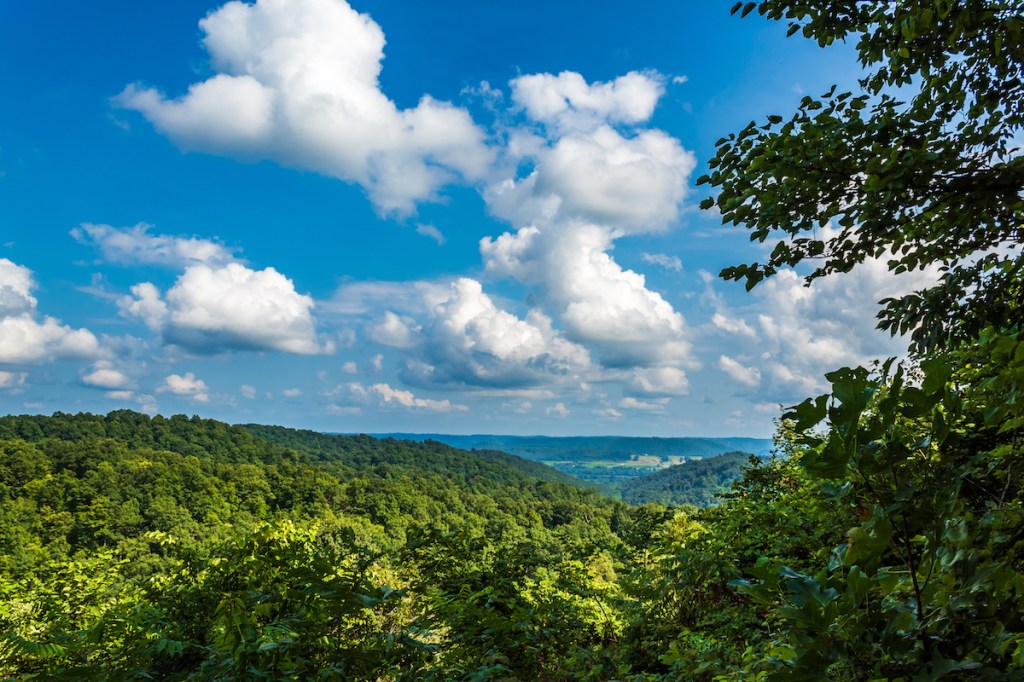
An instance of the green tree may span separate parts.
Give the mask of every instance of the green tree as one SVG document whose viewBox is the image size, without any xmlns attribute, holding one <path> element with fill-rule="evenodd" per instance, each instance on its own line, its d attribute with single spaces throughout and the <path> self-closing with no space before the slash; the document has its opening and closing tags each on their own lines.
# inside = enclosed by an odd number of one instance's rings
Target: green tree
<svg viewBox="0 0 1024 682">
<path fill-rule="evenodd" d="M 703 208 L 718 207 L 725 222 L 748 227 L 752 241 L 776 243 L 767 261 L 725 268 L 724 278 L 745 281 L 748 289 L 787 266 L 811 260 L 815 267 L 808 280 L 850 270 L 868 258 L 886 258 L 894 273 L 940 264 L 944 275 L 936 286 L 884 302 L 880 326 L 894 333 L 910 332 L 918 350 L 933 349 L 952 339 L 972 339 L 985 325 L 1021 325 L 1024 266 L 1019 248 L 1024 239 L 1024 155 L 1020 154 L 1024 139 L 1024 2 L 1009 0 L 867 0 L 859 2 L 770 0 L 735 4 L 733 11 L 745 16 L 753 11 L 775 20 L 790 20 L 790 30 L 826 46 L 838 41 L 854 42 L 864 73 L 859 92 L 838 92 L 836 86 L 820 97 L 805 97 L 791 118 L 772 115 L 720 140 L 708 174 L 697 181 L 715 187 L 718 196 L 704 200 Z M 836 233 L 820 230 L 831 222 Z"/>
<path fill-rule="evenodd" d="M 767 261 L 724 269 L 724 278 L 746 281 L 748 289 L 783 268 L 814 260 L 808 280 L 850 270 L 869 258 L 886 258 L 892 273 L 939 265 L 943 277 L 932 288 L 882 302 L 880 326 L 894 333 L 910 333 L 919 367 L 885 365 L 878 371 L 844 368 L 828 374 L 832 393 L 808 400 L 784 415 L 795 422 L 790 439 L 804 469 L 856 517 L 827 562 L 800 570 L 786 556 L 763 555 L 750 570 L 755 580 L 734 582 L 741 593 L 772 609 L 780 629 L 748 653 L 744 669 L 761 680 L 1020 679 L 1024 673 L 1022 478 L 1024 471 L 1024 344 L 1022 340 L 1024 157 L 1020 153 L 1024 123 L 1024 3 L 1007 0 L 921 0 L 841 2 L 771 0 L 736 4 L 733 12 L 790 20 L 790 29 L 824 45 L 853 40 L 865 73 L 858 93 L 836 91 L 804 99 L 793 117 L 772 116 L 722 140 L 704 182 L 719 190 L 704 206 L 718 205 L 725 221 L 747 226 L 754 241 L 777 241 Z"/>
</svg>

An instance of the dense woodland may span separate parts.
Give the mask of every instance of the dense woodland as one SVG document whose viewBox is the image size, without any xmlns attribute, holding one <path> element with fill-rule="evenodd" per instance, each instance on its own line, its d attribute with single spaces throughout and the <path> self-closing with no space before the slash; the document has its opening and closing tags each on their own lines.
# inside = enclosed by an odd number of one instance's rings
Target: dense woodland
<svg viewBox="0 0 1024 682">
<path fill-rule="evenodd" d="M 674 510 L 662 505 L 630 506 L 560 480 L 565 475 L 511 455 L 459 451 L 436 442 L 417 443 L 252 426 L 237 427 L 198 418 L 160 418 L 122 410 L 105 416 L 83 414 L 0 418 L 0 543 L 3 639 L 0 672 L 10 675 L 40 672 L 63 679 L 230 679 L 255 678 L 416 679 L 639 679 L 697 665 L 675 661 L 671 646 L 681 625 L 694 617 L 716 631 L 723 622 L 740 638 L 762 627 L 759 609 L 740 609 L 726 584 L 776 542 L 805 560 L 803 546 L 827 546 L 797 527 L 773 526 L 765 538 L 751 531 L 768 511 L 760 501 L 801 508 L 814 503 L 802 494 L 802 476 L 783 459 L 755 467 L 719 509 Z M 697 599 L 680 572 L 698 570 L 717 596 Z M 708 642 L 710 657 L 741 653 L 737 642 Z M 681 562 L 681 552 L 694 552 L 705 565 Z"/>
<path fill-rule="evenodd" d="M 0 418 L 0 675 L 21 679 L 108 680 L 617 680 L 637 682 L 700 680 L 1024 680 L 1024 265 L 1020 253 L 1024 220 L 1024 4 L 1008 0 L 738 3 L 733 12 L 790 21 L 791 31 L 826 46 L 843 39 L 855 45 L 866 74 L 859 90 L 805 97 L 791 118 L 773 115 L 721 140 L 702 183 L 715 189 L 704 203 L 773 247 L 765 261 L 726 268 L 722 275 L 753 287 L 786 266 L 812 265 L 810 279 L 849 272 L 869 258 L 885 258 L 894 273 L 936 264 L 943 272 L 933 288 L 882 301 L 881 326 L 912 340 L 911 357 L 828 373 L 829 391 L 787 410 L 780 421 L 775 456 L 753 461 L 716 507 L 628 505 L 511 457 L 460 451 L 444 445 L 321 435 L 272 427 L 235 427 L 194 417 L 152 418 L 133 413 Z"/>
<path fill-rule="evenodd" d="M 742 452 L 733 452 L 707 458 L 696 459 L 629 480 L 620 486 L 619 491 L 622 500 L 632 504 L 643 504 L 649 502 L 656 502 L 674 506 L 689 505 L 708 507 L 717 504 L 721 495 L 728 492 L 732 484 L 741 477 L 746 466 L 758 463 L 752 454 Z"/>
</svg>

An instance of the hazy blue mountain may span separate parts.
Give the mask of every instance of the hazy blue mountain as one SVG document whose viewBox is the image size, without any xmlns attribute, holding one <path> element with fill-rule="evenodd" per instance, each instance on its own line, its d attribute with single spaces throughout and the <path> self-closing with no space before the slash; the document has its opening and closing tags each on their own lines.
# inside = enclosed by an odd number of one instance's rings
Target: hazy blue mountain
<svg viewBox="0 0 1024 682">
<path fill-rule="evenodd" d="M 548 465 L 564 473 L 610 490 L 620 489 L 627 482 L 694 459 L 702 459 L 733 452 L 743 452 L 763 457 L 770 453 L 772 441 L 768 439 L 744 438 L 707 438 L 689 437 L 667 438 L 645 437 L 557 437 L 533 436 L 426 434 L 394 433 L 376 436 L 418 441 L 433 440 L 466 450 L 497 450 Z"/>
<path fill-rule="evenodd" d="M 716 438 L 682 437 L 671 438 L 602 436 L 596 437 L 558 437 L 536 436 L 425 434 L 391 433 L 391 434 L 373 434 L 378 437 L 392 437 L 397 439 L 421 441 L 430 439 L 463 449 L 482 449 L 499 450 L 532 460 L 548 462 L 555 461 L 603 460 L 628 462 L 635 455 L 698 457 L 709 457 L 730 452 L 742 451 L 761 456 L 769 455 L 772 445 L 771 439 L 745 438 Z"/>
</svg>

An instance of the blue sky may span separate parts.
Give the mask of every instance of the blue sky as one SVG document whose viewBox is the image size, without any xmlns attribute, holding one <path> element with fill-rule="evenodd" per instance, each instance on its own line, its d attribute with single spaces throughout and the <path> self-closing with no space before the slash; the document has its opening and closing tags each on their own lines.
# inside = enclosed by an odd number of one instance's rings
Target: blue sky
<svg viewBox="0 0 1024 682">
<path fill-rule="evenodd" d="M 718 138 L 756 118 L 793 111 L 802 94 L 854 83 L 858 72 L 852 48 L 821 49 L 760 18 L 731 18 L 728 3 L 521 2 L 516 3 L 302 0 L 218 3 L 39 2 L 0 6 L 0 88 L 7 94 L 0 112 L 0 411 L 8 413 L 132 409 L 340 431 L 421 431 L 466 433 L 768 436 L 779 407 L 821 390 L 823 371 L 900 352 L 900 344 L 873 331 L 874 300 L 911 286 L 871 261 L 853 275 L 803 288 L 798 273 L 786 272 L 750 294 L 716 277 L 722 267 L 758 257 L 744 233 L 695 208 L 707 190 L 695 187 Z"/>
</svg>

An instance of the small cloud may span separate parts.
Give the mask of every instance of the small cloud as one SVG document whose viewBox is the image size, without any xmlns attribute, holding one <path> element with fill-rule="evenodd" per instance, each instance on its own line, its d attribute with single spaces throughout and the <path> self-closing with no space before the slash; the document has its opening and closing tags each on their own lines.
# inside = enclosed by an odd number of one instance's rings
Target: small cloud
<svg viewBox="0 0 1024 682">
<path fill-rule="evenodd" d="M 756 333 L 752 327 L 744 320 L 740 318 L 731 318 L 727 317 L 721 313 L 717 312 L 712 316 L 712 322 L 715 327 L 727 332 L 752 338 L 756 338 Z"/>
<path fill-rule="evenodd" d="M 208 386 L 203 380 L 197 379 L 193 372 L 188 372 L 183 375 L 172 374 L 166 377 L 164 384 L 157 389 L 157 392 L 169 392 L 175 395 L 183 396 L 187 396 L 198 402 L 209 402 Z"/>
<path fill-rule="evenodd" d="M 374 369 L 378 371 L 382 370 L 383 356 L 382 354 L 376 354 L 371 360 L 371 364 Z"/>
<path fill-rule="evenodd" d="M 686 395 L 689 389 L 687 376 L 683 370 L 673 367 L 659 367 L 647 369 L 634 370 L 632 383 L 635 389 L 644 394 L 665 396 L 672 395 Z"/>
<path fill-rule="evenodd" d="M 597 409 L 593 410 L 594 414 L 602 418 L 616 420 L 622 417 L 622 413 L 617 410 L 613 408 L 606 408 L 602 409 Z"/>
<path fill-rule="evenodd" d="M 341 371 L 347 374 L 355 374 L 358 372 L 358 368 L 357 363 L 351 361 L 347 361 L 342 366 Z"/>
<path fill-rule="evenodd" d="M 231 250 L 216 242 L 195 237 L 178 237 L 150 234 L 151 225 L 140 223 L 131 228 L 119 228 L 106 225 L 85 224 L 71 230 L 71 234 L 79 243 L 96 246 L 100 250 L 105 261 L 125 265 L 153 264 L 174 267 L 184 267 L 196 264 L 223 265 L 236 260 Z"/>
<path fill-rule="evenodd" d="M 154 396 L 146 394 L 142 394 L 136 398 L 136 402 L 140 405 L 143 412 L 147 414 L 156 414 L 158 410 L 158 406 Z"/>
<path fill-rule="evenodd" d="M 459 411 L 457 412 L 469 411 L 466 405 L 454 404 L 447 400 L 437 400 L 417 398 L 411 392 L 392 388 L 389 384 L 374 384 L 368 390 L 380 396 L 382 404 L 391 404 L 414 409 L 423 409 L 431 411 L 444 412 Z"/>
<path fill-rule="evenodd" d="M 502 409 L 510 411 L 520 414 L 525 414 L 532 410 L 533 404 L 527 400 L 523 400 L 521 401 L 509 401 L 502 403 Z"/>
<path fill-rule="evenodd" d="M 684 84 L 688 82 L 688 77 L 684 75 L 676 75 L 671 78 L 671 82 L 674 84 Z"/>
<path fill-rule="evenodd" d="M 747 367 L 727 356 L 721 355 L 719 359 L 719 368 L 730 377 L 734 380 L 747 386 L 754 387 L 760 384 L 761 380 L 761 373 L 757 368 L 751 367 Z"/>
<path fill-rule="evenodd" d="M 446 243 L 446 239 L 442 232 L 435 226 L 431 224 L 418 224 L 416 228 L 417 233 L 421 235 L 426 236 L 436 241 L 439 245 L 443 245 Z"/>
<path fill-rule="evenodd" d="M 127 390 L 115 390 L 113 391 L 108 391 L 104 394 L 106 398 L 119 401 L 133 401 L 135 396 L 133 391 Z"/>
<path fill-rule="evenodd" d="M 625 409 L 658 412 L 663 411 L 670 398 L 662 398 L 650 401 L 645 401 L 639 400 L 633 397 L 624 397 L 618 404 L 618 406 Z"/>
<path fill-rule="evenodd" d="M 554 405 L 549 407 L 545 410 L 546 414 L 556 416 L 562 418 L 567 417 L 570 413 L 563 402 L 559 402 Z"/>
<path fill-rule="evenodd" d="M 256 388 L 250 385 L 242 385 L 240 388 L 240 392 L 243 397 L 247 399 L 254 399 L 256 394 Z"/>
<path fill-rule="evenodd" d="M 27 373 L 17 373 L 6 371 L 0 371 L 0 389 L 14 389 L 24 385 L 27 377 Z"/>
<path fill-rule="evenodd" d="M 130 378 L 122 372 L 113 368 L 109 361 L 98 361 L 93 366 L 93 371 L 83 376 L 82 379 L 83 384 L 94 387 L 108 389 L 125 389 L 131 382 Z"/>
<path fill-rule="evenodd" d="M 771 414 L 780 415 L 783 411 L 784 407 L 782 403 L 774 403 L 767 402 L 763 403 L 758 403 L 753 406 L 753 409 L 757 412 L 765 414 Z"/>
<path fill-rule="evenodd" d="M 395 348 L 406 349 L 415 346 L 418 342 L 418 334 L 420 329 L 413 319 L 406 317 L 401 317 L 391 311 L 385 311 L 384 318 L 367 328 L 367 335 L 371 340 L 383 345 Z"/>
<path fill-rule="evenodd" d="M 663 254 L 651 254 L 646 252 L 641 254 L 642 259 L 646 262 L 660 266 L 666 269 L 678 272 L 682 272 L 683 266 L 680 258 L 676 256 L 671 256 Z"/>
<path fill-rule="evenodd" d="M 282 394 L 286 397 L 292 398 L 302 396 L 302 391 L 297 388 L 290 388 L 282 391 Z"/>
<path fill-rule="evenodd" d="M 342 416 L 354 416 L 362 414 L 362 409 L 355 406 L 344 406 L 333 404 L 329 404 L 325 409 L 328 414 Z"/>
</svg>

